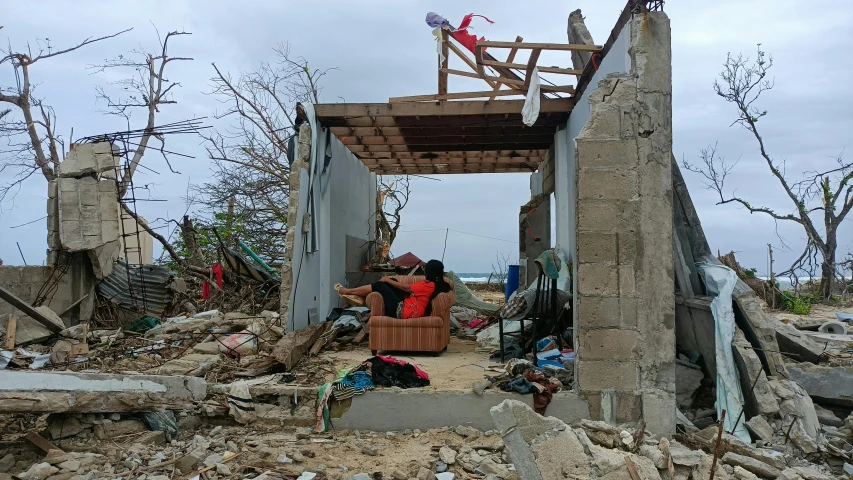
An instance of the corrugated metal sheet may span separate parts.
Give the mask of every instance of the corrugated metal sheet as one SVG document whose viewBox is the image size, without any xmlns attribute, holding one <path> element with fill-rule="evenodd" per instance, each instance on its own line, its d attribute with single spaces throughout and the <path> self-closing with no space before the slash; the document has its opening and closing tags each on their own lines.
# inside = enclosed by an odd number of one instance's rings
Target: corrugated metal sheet
<svg viewBox="0 0 853 480">
<path fill-rule="evenodd" d="M 153 265 L 129 265 L 124 261 L 119 259 L 114 266 L 113 272 L 98 285 L 98 291 L 107 298 L 123 308 L 136 311 L 142 311 L 151 315 L 162 316 L 165 309 L 171 298 L 172 293 L 168 287 L 171 278 L 178 274 L 165 266 Z"/>
</svg>

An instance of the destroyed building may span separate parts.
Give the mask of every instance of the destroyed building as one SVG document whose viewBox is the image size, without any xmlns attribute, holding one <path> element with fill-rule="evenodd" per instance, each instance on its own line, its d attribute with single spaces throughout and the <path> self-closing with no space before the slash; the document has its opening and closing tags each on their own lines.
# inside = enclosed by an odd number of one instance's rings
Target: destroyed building
<svg viewBox="0 0 853 480">
<path fill-rule="evenodd" d="M 437 23 L 440 46 L 438 94 L 390 98 L 388 103 L 304 104 L 291 174 L 285 262 L 280 272 L 279 311 L 255 314 L 207 312 L 169 319 L 145 332 L 146 345 L 134 343 L 130 353 L 151 362 L 133 372 L 145 374 L 0 371 L 0 410 L 10 413 L 51 413 L 55 424 L 96 436 L 110 415 L 146 415 L 151 411 L 180 411 L 175 429 L 193 429 L 193 422 L 226 422 L 230 428 L 171 445 L 182 474 L 213 472 L 227 478 L 238 455 L 284 465 L 316 463 L 302 450 L 270 448 L 270 438 L 240 439 L 248 427 L 301 427 L 292 443 L 359 442 L 356 454 L 374 457 L 384 441 L 415 441 L 423 430 L 440 429 L 436 460 L 393 477 L 429 479 L 454 465 L 477 478 L 709 478 L 826 478 L 852 460 L 853 420 L 817 410 L 811 398 L 829 400 L 849 415 L 853 386 L 840 393 L 814 377 L 824 374 L 842 383 L 851 378 L 849 367 L 818 366 L 826 357 L 823 347 L 807 335 L 768 316 L 754 292 L 713 255 L 672 152 L 672 71 L 670 25 L 661 3 L 630 0 L 603 45 L 596 45 L 578 10 L 569 17 L 567 43 L 546 44 L 479 40 L 469 52 Z M 537 258 L 552 251 L 570 271 L 568 288 L 573 361 L 561 389 L 548 390 L 545 418 L 515 399 L 520 396 L 482 384 L 448 389 L 352 387 L 349 397 L 328 396 L 340 380 L 336 362 L 321 385 L 307 384 L 295 365 L 337 342 L 357 345 L 369 335 L 366 309 L 347 309 L 333 287 L 366 282 L 363 267 L 376 234 L 377 174 L 467 174 L 529 172 L 531 197 L 519 214 L 521 277 L 525 287 L 537 281 Z M 34 343 L 91 319 L 96 287 L 120 295 L 123 284 L 130 290 L 126 303 L 136 301 L 146 273 L 130 279 L 129 250 L 151 251 L 144 234 L 128 241 L 116 196 L 113 155 L 107 142 L 78 145 L 48 197 L 51 250 L 49 267 L 1 267 L 0 285 L 29 304 L 42 303 L 62 318 L 18 308 L 28 327 L 45 329 Z M 463 74 L 487 82 L 488 91 L 448 93 L 447 76 Z M 537 65 L 541 51 L 564 51 L 568 68 Z M 690 419 L 679 411 L 702 391 L 713 401 Z M 578 78 L 575 85 L 540 85 L 537 71 Z M 42 285 L 58 270 L 64 270 L 50 302 L 39 302 Z M 353 435 L 310 437 L 303 427 L 328 431 L 327 424 Z M 461 299 L 464 286 L 454 285 L 456 305 L 477 310 L 476 299 Z M 414 358 L 425 370 L 451 355 L 436 348 L 436 359 Z M 462 73 L 447 66 L 451 51 L 472 69 Z M 550 196 L 555 201 L 556 244 L 550 245 Z M 125 334 L 99 331 L 99 342 L 113 346 Z M 87 345 L 86 328 L 65 337 Z M 118 270 L 129 278 L 124 284 L 106 281 Z M 60 432 L 50 439 L 73 444 L 72 435 Z M 518 51 L 529 52 L 527 63 L 512 63 Z M 181 353 L 154 359 L 153 349 Z M 344 336 L 348 314 L 358 327 Z M 60 462 L 43 462 L 41 470 L 59 469 Z M 157 428 L 163 439 L 172 439 L 169 428 Z M 808 363 L 791 366 L 784 354 Z M 160 288 L 173 280 L 161 271 Z M 128 472 L 143 472 L 131 459 Z M 547 235 L 525 235 L 529 227 Z M 301 475 L 288 466 L 286 477 Z M 360 362 L 343 354 L 349 366 Z M 387 432 L 383 437 L 358 431 Z"/>
</svg>

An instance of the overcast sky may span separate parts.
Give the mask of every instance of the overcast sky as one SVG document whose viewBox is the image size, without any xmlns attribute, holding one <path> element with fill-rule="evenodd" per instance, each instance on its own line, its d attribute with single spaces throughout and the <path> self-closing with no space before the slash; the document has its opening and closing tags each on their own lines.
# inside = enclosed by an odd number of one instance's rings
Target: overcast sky
<svg viewBox="0 0 853 480">
<path fill-rule="evenodd" d="M 46 36 L 57 48 L 133 26 L 133 32 L 37 64 L 32 68 L 39 95 L 55 108 L 59 119 L 58 130 L 67 138 L 72 127 L 76 137 L 126 129 L 122 121 L 101 114 L 94 87 L 116 79 L 115 74 L 92 74 L 86 66 L 141 46 L 156 47 L 154 23 L 163 32 L 177 29 L 194 33 L 174 40 L 172 53 L 196 59 L 175 65 L 168 77 L 183 84 L 176 94 L 177 105 L 165 106 L 157 124 L 199 116 L 212 116 L 221 106 L 204 92 L 209 91 L 212 61 L 233 75 L 272 58 L 272 47 L 288 41 L 294 54 L 305 57 L 313 68 L 337 67 L 324 78 L 321 102 L 384 102 L 390 97 L 436 92 L 435 44 L 423 17 L 432 10 L 456 23 L 471 11 L 496 21 L 494 26 L 475 20 L 476 33 L 492 40 L 513 40 L 517 34 L 532 42 L 566 43 L 566 20 L 570 11 L 581 7 L 595 42 L 604 43 L 624 5 L 624 0 L 495 2 L 491 1 L 368 1 L 251 1 L 240 5 L 223 1 L 75 2 L 34 0 L 6 4 L 0 37 L 17 49 Z M 753 55 L 758 42 L 774 56 L 776 88 L 762 99 L 761 107 L 770 111 L 760 124 L 769 152 L 787 160 L 789 174 L 828 165 L 845 149 L 852 156 L 853 100 L 849 84 L 853 68 L 853 2 L 818 0 L 806 4 L 791 0 L 744 1 L 722 0 L 713 2 L 671 1 L 664 7 L 672 21 L 674 136 L 674 154 L 680 159 L 696 160 L 700 148 L 719 141 L 719 151 L 731 159 L 740 159 L 731 187 L 753 202 L 785 211 L 792 209 L 757 153 L 755 141 L 743 128 L 728 127 L 737 112 L 713 93 L 712 84 L 729 51 Z M 445 258 L 448 269 L 464 272 L 490 272 L 496 254 L 505 253 L 517 259 L 517 219 L 519 207 L 529 199 L 529 175 L 520 174 L 437 176 L 441 181 L 414 179 L 412 200 L 404 212 L 404 224 L 392 251 L 398 255 L 410 250 L 425 259 L 443 256 L 445 229 L 450 229 Z M 741 262 L 765 272 L 767 243 L 777 248 L 777 272 L 790 262 L 802 248 L 804 234 L 795 226 L 780 226 L 779 233 L 792 248 L 785 252 L 771 220 L 731 205 L 716 206 L 714 194 L 703 189 L 700 177 L 684 172 L 713 250 L 738 252 Z M 203 183 L 210 170 L 200 141 L 193 137 L 172 138 L 168 148 L 197 157 L 175 160 L 176 175 L 155 155 L 146 156 L 145 165 L 161 174 L 140 170 L 134 183 L 150 185 L 152 198 L 167 200 L 142 204 L 141 213 L 149 219 L 180 217 L 187 208 L 184 199 L 187 183 Z M 45 216 L 46 181 L 34 175 L 0 213 L 0 257 L 8 264 L 22 264 L 16 241 L 30 265 L 45 262 L 46 222 L 11 228 Z M 839 254 L 853 251 L 853 218 L 839 236 Z M 450 91 L 481 90 L 483 86 L 451 77 Z M 569 56 L 544 57 L 541 63 L 571 65 Z M 0 65 L 0 85 L 11 85 L 11 68 Z M 141 114 L 131 128 L 141 128 Z"/>
</svg>

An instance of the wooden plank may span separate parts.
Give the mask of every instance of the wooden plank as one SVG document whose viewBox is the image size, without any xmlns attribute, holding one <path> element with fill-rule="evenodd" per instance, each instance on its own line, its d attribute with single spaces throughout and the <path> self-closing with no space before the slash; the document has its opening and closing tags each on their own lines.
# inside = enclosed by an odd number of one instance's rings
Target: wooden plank
<svg viewBox="0 0 853 480">
<path fill-rule="evenodd" d="M 359 333 L 357 334 L 353 340 L 353 344 L 358 344 L 362 342 L 366 338 L 368 334 L 366 326 L 363 326 L 363 327 Z"/>
<path fill-rule="evenodd" d="M 518 48 L 512 48 L 509 53 L 506 61 L 511 63 L 514 59 L 518 51 Z M 493 90 L 497 92 L 500 88 L 503 82 L 497 82 Z M 517 36 L 515 41 L 519 43 L 524 41 L 521 36 Z M 490 60 L 480 59 L 480 64 L 484 65 Z M 492 100 L 496 97 L 492 96 L 488 99 Z"/>
<path fill-rule="evenodd" d="M 514 166 L 495 166 L 497 167 L 471 165 L 473 166 L 451 166 L 442 168 L 437 166 L 401 167 L 399 168 L 385 167 L 376 169 L 375 173 L 382 175 L 387 174 L 454 174 L 477 173 L 530 173 L 535 171 L 536 167 Z"/>
<path fill-rule="evenodd" d="M 0 298 L 4 299 L 11 305 L 30 317 L 49 330 L 54 333 L 59 333 L 64 329 L 40 313 L 31 306 L 4 288 L 0 286 Z"/>
<path fill-rule="evenodd" d="M 444 164 L 456 164 L 460 165 L 471 164 L 491 164 L 493 165 L 521 163 L 530 164 L 538 164 L 542 162 L 542 157 L 498 157 L 476 158 L 463 158 L 439 157 L 437 158 L 424 158 L 402 159 L 387 158 L 379 159 L 362 159 L 362 162 L 369 167 L 376 167 L 390 165 L 421 165 Z"/>
<path fill-rule="evenodd" d="M 354 103 L 318 104 L 314 106 L 316 115 L 320 119 L 328 117 L 409 117 L 470 115 L 490 115 L 521 114 L 525 100 L 497 100 L 492 102 L 482 101 L 468 101 L 437 103 L 413 103 L 409 102 L 400 104 L 386 103 Z M 552 112 L 557 113 L 569 113 L 573 106 L 573 99 L 543 99 L 540 103 L 540 114 Z"/>
<path fill-rule="evenodd" d="M 529 87 L 532 79 L 532 73 L 537 63 L 541 53 L 541 49 L 533 49 L 528 60 L 525 77 L 525 81 L 524 86 L 526 91 Z M 543 86 L 539 86 L 541 90 L 544 90 Z"/>
<path fill-rule="evenodd" d="M 529 49 L 568 51 L 599 52 L 603 49 L 601 46 L 594 45 L 572 44 L 542 43 L 509 42 L 499 41 L 481 41 L 476 44 L 485 48 L 506 48 Z"/>
<path fill-rule="evenodd" d="M 632 460 L 627 454 L 623 457 L 625 458 L 626 466 L 628 470 L 631 480 L 642 480 L 637 470 L 635 465 Z"/>
<path fill-rule="evenodd" d="M 15 314 L 10 314 L 7 320 L 6 334 L 5 338 L 4 347 L 7 350 L 15 350 L 15 342 L 17 322 L 17 318 Z"/>
<path fill-rule="evenodd" d="M 475 61 L 477 65 L 477 71 L 481 77 L 485 78 L 485 73 L 484 68 L 482 64 L 483 56 L 483 46 L 478 41 L 475 45 Z"/>
<path fill-rule="evenodd" d="M 493 150 L 503 149 L 510 145 L 503 143 L 485 144 L 457 144 L 411 145 L 348 145 L 347 148 L 357 156 L 363 152 L 395 152 L 406 151 L 414 153 L 430 153 L 438 151 L 454 150 L 457 151 L 470 151 Z M 516 142 L 511 145 L 523 149 L 543 149 L 548 145 L 542 142 Z"/>
<path fill-rule="evenodd" d="M 570 75 L 574 75 L 579 76 L 583 74 L 582 70 L 569 69 L 554 67 L 548 67 L 540 66 L 539 69 L 540 73 L 548 73 Z M 483 63 L 484 66 L 510 68 L 522 70 L 526 70 L 527 66 L 526 64 L 512 63 L 509 61 L 505 62 L 484 60 Z"/>
<path fill-rule="evenodd" d="M 315 342 L 312 346 L 309 352 L 309 356 L 315 356 L 323 349 L 327 342 L 327 333 L 333 322 L 325 322 L 323 328 L 322 334 Z M 334 332 L 331 338 L 334 338 L 338 332 Z"/>
<path fill-rule="evenodd" d="M 495 92 L 491 90 L 489 91 L 461 92 L 446 94 L 440 94 L 422 95 L 399 97 L 392 97 L 388 99 L 390 103 L 414 102 L 435 101 L 441 101 L 446 100 L 475 98 L 480 97 L 511 96 L 524 95 L 525 92 L 518 90 L 510 90 Z"/>
<path fill-rule="evenodd" d="M 481 135 L 454 135 L 410 136 L 388 137 L 376 136 L 347 137 L 341 140 L 344 145 L 433 145 L 438 144 L 443 145 L 505 142 L 509 144 L 516 142 L 541 142 L 546 144 L 553 139 L 553 133 L 544 133 L 534 132 L 529 134 L 509 134 L 503 135 L 499 134 Z"/>
<path fill-rule="evenodd" d="M 548 150 L 544 149 L 536 149 L 532 150 L 517 150 L 465 151 L 437 151 L 428 153 L 408 152 L 363 152 L 358 155 L 362 160 L 377 159 L 391 159 L 452 158 L 481 159 L 516 156 L 519 157 L 540 157 L 545 158 L 548 154 Z"/>
<path fill-rule="evenodd" d="M 61 449 L 50 442 L 37 433 L 30 430 L 24 438 L 29 441 L 43 451 L 47 453 L 51 450 L 57 450 L 62 451 Z"/>
<path fill-rule="evenodd" d="M 441 128 L 435 127 L 426 128 L 410 127 L 405 128 L 393 127 L 376 128 L 372 127 L 330 127 L 331 132 L 340 138 L 373 136 L 394 137 L 402 136 L 408 138 L 413 136 L 420 137 L 436 135 L 476 135 L 499 134 L 526 134 L 539 132 L 553 134 L 555 126 L 541 126 L 528 127 L 522 124 L 519 119 L 517 124 L 511 126 L 499 125 L 494 126 L 446 127 Z"/>
<path fill-rule="evenodd" d="M 479 68 L 475 62 L 470 59 L 466 53 L 465 53 L 451 41 L 448 41 L 447 44 L 450 50 L 454 53 L 468 65 L 474 72 L 478 72 Z M 485 79 L 485 80 L 490 86 L 494 87 L 494 83 L 489 80 Z"/>
<path fill-rule="evenodd" d="M 449 51 L 447 30 L 442 29 L 441 55 L 438 60 L 439 64 L 438 87 L 438 94 L 446 94 L 448 86 L 448 76 L 447 71 L 449 64 Z"/>
<path fill-rule="evenodd" d="M 389 116 L 381 117 L 329 117 L 322 119 L 322 123 L 328 127 L 342 128 L 359 127 L 385 128 L 390 127 L 427 129 L 432 128 L 486 126 L 496 127 L 501 126 L 522 126 L 520 111 L 516 113 L 506 113 L 499 115 L 458 115 L 439 117 L 405 116 L 393 117 Z M 553 114 L 542 120 L 542 125 L 555 125 L 564 124 L 568 116 L 568 112 Z"/>
<path fill-rule="evenodd" d="M 494 81 L 497 85 L 493 91 L 497 92 L 501 84 L 514 85 L 523 85 L 525 81 L 492 76 L 452 69 L 443 69 L 449 74 L 471 78 L 486 79 Z"/>
</svg>

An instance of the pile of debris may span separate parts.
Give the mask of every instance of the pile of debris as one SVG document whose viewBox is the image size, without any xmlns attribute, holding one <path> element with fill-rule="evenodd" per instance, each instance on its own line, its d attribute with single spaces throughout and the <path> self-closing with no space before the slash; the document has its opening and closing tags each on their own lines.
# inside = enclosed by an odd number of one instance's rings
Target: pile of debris
<svg viewBox="0 0 853 480">
<path fill-rule="evenodd" d="M 509 456 L 522 479 L 604 478 L 647 479 L 729 479 L 750 480 L 758 478 L 794 480 L 813 480 L 837 478 L 853 474 L 853 466 L 846 464 L 833 465 L 819 457 L 796 455 L 783 444 L 773 444 L 768 447 L 749 445 L 722 431 L 722 426 L 713 426 L 701 431 L 676 435 L 675 439 L 657 438 L 641 426 L 635 429 L 614 426 L 598 421 L 583 420 L 577 425 L 569 426 L 556 418 L 536 416 L 525 404 L 511 399 L 491 409 L 492 416 L 505 443 Z M 849 433 L 846 441 L 853 440 Z"/>
<path fill-rule="evenodd" d="M 92 480 L 117 477 L 151 480 L 203 478 L 214 479 L 338 479 L 451 480 L 456 478 L 503 479 L 670 479 L 753 479 L 818 480 L 844 477 L 842 471 L 822 463 L 784 454 L 776 450 L 745 444 L 713 426 L 701 432 L 677 435 L 675 439 L 659 438 L 641 427 L 613 426 L 603 422 L 586 420 L 570 426 L 555 418 L 539 416 L 521 402 L 508 400 L 490 410 L 497 430 L 482 432 L 469 426 L 422 431 L 380 432 L 338 431 L 319 435 L 306 428 L 276 429 L 264 432 L 244 427 L 202 425 L 202 418 L 191 414 L 179 418 L 180 432 L 174 439 L 137 432 L 141 424 L 123 426 L 125 433 L 112 432 L 111 441 L 93 442 L 85 434 L 67 438 L 58 447 L 42 439 L 35 444 L 20 441 L 10 444 L 0 456 L 0 479 L 11 473 L 22 480 Z M 113 422 L 113 426 L 136 420 L 122 419 Z"/>
</svg>

